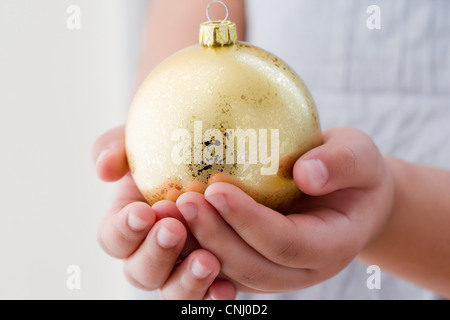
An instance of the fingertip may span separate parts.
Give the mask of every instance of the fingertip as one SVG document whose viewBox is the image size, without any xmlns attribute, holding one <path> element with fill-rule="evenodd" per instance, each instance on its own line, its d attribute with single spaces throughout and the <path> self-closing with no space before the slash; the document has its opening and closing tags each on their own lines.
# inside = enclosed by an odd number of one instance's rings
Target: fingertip
<svg viewBox="0 0 450 320">
<path fill-rule="evenodd" d="M 92 149 L 91 156 L 95 164 L 98 177 L 102 180 L 107 182 L 116 181 L 123 177 L 128 172 L 128 165 L 125 148 L 125 133 L 124 126 L 120 126 L 112 129 L 104 133 L 96 140 Z"/>
<path fill-rule="evenodd" d="M 229 281 L 222 279 L 216 279 L 211 285 L 205 298 L 207 299 L 214 300 L 233 300 L 235 299 L 237 295 L 237 291 L 233 284 Z"/>
<path fill-rule="evenodd" d="M 294 179 L 300 189 L 304 192 L 311 195 L 322 195 L 339 190 L 351 187 L 371 187 L 377 183 L 383 174 L 383 163 L 380 152 L 371 138 L 361 131 L 350 128 L 335 128 L 327 131 L 324 135 L 324 144 L 310 151 L 298 159 L 294 167 Z"/>
<path fill-rule="evenodd" d="M 228 211 L 238 206 L 243 205 L 247 207 L 252 207 L 256 202 L 256 201 L 239 188 L 237 186 L 227 183 L 222 182 L 218 182 L 211 185 L 206 189 L 205 194 L 205 199 L 214 207 L 218 210 L 222 212 Z"/>
<path fill-rule="evenodd" d="M 149 290 L 154 290 L 159 288 L 170 278 L 186 240 L 186 230 L 183 224 L 178 220 L 169 217 L 156 222 L 146 236 L 133 253 L 125 262 L 125 272 L 132 283 L 136 284 L 140 287 Z"/>
<path fill-rule="evenodd" d="M 183 223 L 174 218 L 168 217 L 158 221 L 157 226 L 156 235 L 156 239 L 158 243 L 162 248 L 167 249 L 175 248 L 182 243 L 184 245 L 187 235 L 187 231 Z"/>
<path fill-rule="evenodd" d="M 140 202 L 133 202 L 120 209 L 119 211 L 112 211 L 101 220 L 97 230 L 97 239 L 100 245 L 106 253 L 113 257 L 121 259 L 129 257 L 146 237 L 147 233 L 151 228 L 155 222 L 155 215 L 152 209 L 146 203 Z"/>
<path fill-rule="evenodd" d="M 186 192 L 182 194 L 177 198 L 176 203 L 177 207 L 186 203 L 193 202 L 195 202 L 201 199 L 204 196 L 200 193 L 194 192 Z"/>
<path fill-rule="evenodd" d="M 229 200 L 244 196 L 246 195 L 241 189 L 231 184 L 223 182 L 216 182 L 208 187 L 205 191 L 204 195 L 206 200 L 211 203 L 214 203 L 214 206 L 225 207 L 229 201 Z"/>
<path fill-rule="evenodd" d="M 127 223 L 129 228 L 134 231 L 142 231 L 149 228 L 154 224 L 156 220 L 156 216 L 154 210 L 147 204 L 143 202 L 134 202 L 125 207 L 124 209 L 127 215 Z"/>
<path fill-rule="evenodd" d="M 207 295 L 208 289 L 215 280 L 220 271 L 220 263 L 216 257 L 211 253 L 203 249 L 197 249 L 189 254 L 183 261 L 174 267 L 170 276 L 161 288 L 161 294 L 164 299 L 181 299 L 185 300 L 200 299 L 204 299 Z"/>
<path fill-rule="evenodd" d="M 128 165 L 126 156 L 123 150 L 106 149 L 100 153 L 97 159 L 96 164 L 96 168 L 97 176 L 102 180 L 106 182 L 111 182 L 116 181 L 122 178 L 128 171 Z"/>
<path fill-rule="evenodd" d="M 198 208 L 202 206 L 204 201 L 204 195 L 194 192 L 189 192 L 181 195 L 177 200 L 176 205 L 186 222 L 190 222 L 194 220 L 197 216 L 198 212 Z"/>
<path fill-rule="evenodd" d="M 199 249 L 197 250 L 196 251 L 196 258 L 200 260 L 199 261 L 208 266 L 214 271 L 215 276 L 220 272 L 221 264 L 217 257 L 215 255 L 208 251 L 204 249 Z"/>
<path fill-rule="evenodd" d="M 154 211 L 156 215 L 157 220 L 160 220 L 167 217 L 171 217 L 175 218 L 179 220 L 182 216 L 177 207 L 175 203 L 175 202 L 168 200 L 162 200 L 153 204 L 152 208 Z"/>
<path fill-rule="evenodd" d="M 209 277 L 215 278 L 220 271 L 220 263 L 214 255 L 207 251 L 203 249 L 199 249 L 195 251 L 193 257 L 190 267 L 193 277 L 199 280 L 207 279 Z"/>
<path fill-rule="evenodd" d="M 224 182 L 216 182 L 207 187 L 205 191 L 205 197 L 208 197 L 215 194 L 232 194 L 237 193 L 242 190 L 231 184 Z"/>
<path fill-rule="evenodd" d="M 329 177 L 328 171 L 326 166 L 320 159 L 316 158 L 302 158 L 298 159 L 294 165 L 293 172 L 293 177 L 296 184 L 301 191 L 307 194 L 312 195 L 322 195 L 324 186 L 327 184 Z"/>
<path fill-rule="evenodd" d="M 205 202 L 205 197 L 203 194 L 195 192 L 188 192 L 181 194 L 176 201 L 176 205 L 177 207 L 183 215 L 184 217 L 184 209 L 191 206 L 198 207 L 202 206 Z"/>
</svg>

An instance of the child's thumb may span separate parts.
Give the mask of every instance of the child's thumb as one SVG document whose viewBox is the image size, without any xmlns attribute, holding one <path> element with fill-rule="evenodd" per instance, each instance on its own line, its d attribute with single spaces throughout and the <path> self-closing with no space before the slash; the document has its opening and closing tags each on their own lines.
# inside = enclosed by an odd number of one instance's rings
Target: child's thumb
<svg viewBox="0 0 450 320">
<path fill-rule="evenodd" d="M 371 138 L 362 132 L 358 130 L 350 128 L 334 128 L 323 133 L 324 144 L 308 152 L 298 159 L 294 165 L 293 174 L 295 182 L 300 189 L 307 194 L 315 196 L 324 195 L 332 192 L 338 190 L 352 187 L 359 188 L 371 187 L 377 183 L 384 167 L 382 157 Z"/>
</svg>

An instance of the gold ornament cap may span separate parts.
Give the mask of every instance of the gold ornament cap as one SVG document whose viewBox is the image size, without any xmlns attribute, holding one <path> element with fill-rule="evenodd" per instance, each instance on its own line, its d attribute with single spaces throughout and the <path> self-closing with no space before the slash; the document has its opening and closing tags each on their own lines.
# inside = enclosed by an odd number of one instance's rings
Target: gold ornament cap
<svg viewBox="0 0 450 320">
<path fill-rule="evenodd" d="M 227 20 L 228 21 L 208 21 L 201 24 L 200 29 L 199 43 L 206 46 L 226 46 L 233 45 L 237 40 L 237 35 L 236 24 L 232 22 Z"/>
<path fill-rule="evenodd" d="M 222 1 L 214 0 L 207 6 L 206 13 L 208 20 L 200 25 L 200 29 L 199 40 L 200 44 L 207 46 L 226 46 L 233 45 L 237 40 L 237 33 L 236 24 L 228 20 L 228 8 L 226 4 Z M 223 5 L 226 9 L 226 16 L 224 20 L 220 20 L 212 21 L 209 15 L 209 10 L 210 6 L 215 3 L 219 3 Z"/>
</svg>

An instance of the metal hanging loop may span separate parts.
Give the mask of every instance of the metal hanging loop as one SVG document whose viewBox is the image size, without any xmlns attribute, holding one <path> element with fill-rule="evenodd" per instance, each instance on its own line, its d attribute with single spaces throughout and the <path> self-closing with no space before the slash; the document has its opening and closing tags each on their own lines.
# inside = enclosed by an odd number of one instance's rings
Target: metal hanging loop
<svg viewBox="0 0 450 320">
<path fill-rule="evenodd" d="M 228 7 L 223 1 L 217 0 L 212 0 L 208 5 L 206 11 L 206 15 L 209 21 L 211 22 L 212 21 L 211 17 L 210 19 L 209 10 L 212 4 L 216 3 L 220 3 L 221 4 L 225 7 L 226 11 L 226 15 L 222 22 L 223 24 L 226 20 L 227 21 L 229 15 L 229 11 Z"/>
</svg>

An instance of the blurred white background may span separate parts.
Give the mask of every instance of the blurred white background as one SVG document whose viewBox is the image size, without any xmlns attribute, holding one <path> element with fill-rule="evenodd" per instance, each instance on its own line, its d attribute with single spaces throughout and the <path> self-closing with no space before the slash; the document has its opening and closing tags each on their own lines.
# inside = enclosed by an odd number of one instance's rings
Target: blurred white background
<svg viewBox="0 0 450 320">
<path fill-rule="evenodd" d="M 135 71 L 141 36 L 141 26 L 146 0 L 105 0 L 1 0 L 0 5 L 0 134 L 2 155 L 0 159 L 1 176 L 0 185 L 1 204 L 0 225 L 0 299 L 113 299 L 130 297 L 131 289 L 121 274 L 122 263 L 107 256 L 97 244 L 96 229 L 99 221 L 107 209 L 115 187 L 99 181 L 96 177 L 91 157 L 91 149 L 96 137 L 107 129 L 124 123 L 135 85 Z M 68 277 L 67 268 L 71 265 L 79 266 L 81 288 L 70 290 L 66 284 Z M 71 30 L 66 25 L 71 16 L 66 10 L 71 4 L 80 7 L 80 29 Z"/>
</svg>

